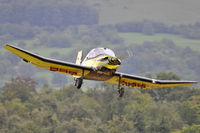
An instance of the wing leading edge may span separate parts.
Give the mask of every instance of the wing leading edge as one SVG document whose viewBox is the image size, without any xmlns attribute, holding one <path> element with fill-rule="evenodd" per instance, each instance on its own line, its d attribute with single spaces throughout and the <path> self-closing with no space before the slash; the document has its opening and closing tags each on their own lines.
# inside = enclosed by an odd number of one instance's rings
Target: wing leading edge
<svg viewBox="0 0 200 133">
<path fill-rule="evenodd" d="M 87 67 L 71 63 L 57 60 L 46 58 L 32 53 L 17 47 L 9 45 L 5 45 L 4 48 L 15 54 L 20 57 L 26 62 L 30 63 L 38 67 L 52 71 L 61 72 L 59 73 L 69 74 L 75 76 L 83 76 L 88 74 L 91 70 L 89 67 Z"/>
<path fill-rule="evenodd" d="M 132 75 L 120 73 L 116 72 L 114 76 L 110 79 L 104 82 L 106 82 L 116 84 L 118 84 L 120 79 L 121 86 L 122 85 L 133 87 L 145 89 L 153 89 L 158 88 L 171 87 L 182 86 L 195 84 L 197 83 L 196 81 L 192 81 L 174 80 L 158 80 L 144 77 Z"/>
</svg>

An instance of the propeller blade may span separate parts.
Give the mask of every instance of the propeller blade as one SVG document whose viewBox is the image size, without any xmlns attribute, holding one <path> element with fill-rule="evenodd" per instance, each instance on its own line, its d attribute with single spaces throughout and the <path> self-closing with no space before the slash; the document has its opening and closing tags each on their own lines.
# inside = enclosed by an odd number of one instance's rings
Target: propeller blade
<svg viewBox="0 0 200 133">
<path fill-rule="evenodd" d="M 128 50 L 127 50 L 121 54 L 118 58 L 121 60 L 127 59 L 132 56 L 133 56 L 133 55 L 132 51 Z"/>
</svg>

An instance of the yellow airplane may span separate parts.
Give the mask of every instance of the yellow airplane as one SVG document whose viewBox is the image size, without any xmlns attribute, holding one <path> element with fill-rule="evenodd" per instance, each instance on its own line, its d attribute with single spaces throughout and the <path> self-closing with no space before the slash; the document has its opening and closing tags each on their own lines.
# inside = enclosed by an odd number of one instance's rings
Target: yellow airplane
<svg viewBox="0 0 200 133">
<path fill-rule="evenodd" d="M 117 68 L 121 65 L 121 60 L 115 56 L 114 52 L 110 49 L 106 48 L 96 48 L 91 50 L 87 55 L 83 61 L 82 60 L 82 51 L 79 51 L 77 56 L 76 63 L 71 63 L 52 59 L 43 57 L 14 46 L 9 45 L 5 45 L 4 48 L 10 51 L 20 57 L 26 62 L 34 65 L 41 68 L 57 72 L 71 75 L 75 77 L 75 85 L 78 89 L 81 88 L 82 82 L 83 84 L 83 79 L 92 80 L 104 81 L 105 82 L 116 84 L 118 85 L 118 89 L 119 97 L 122 97 L 124 93 L 124 88 L 120 85 L 146 89 L 153 89 L 157 88 L 170 87 L 190 85 L 197 83 L 196 81 L 184 81 L 178 80 L 180 81 L 172 80 L 160 80 L 143 77 L 139 76 L 126 74 L 118 72 L 116 72 Z"/>
</svg>

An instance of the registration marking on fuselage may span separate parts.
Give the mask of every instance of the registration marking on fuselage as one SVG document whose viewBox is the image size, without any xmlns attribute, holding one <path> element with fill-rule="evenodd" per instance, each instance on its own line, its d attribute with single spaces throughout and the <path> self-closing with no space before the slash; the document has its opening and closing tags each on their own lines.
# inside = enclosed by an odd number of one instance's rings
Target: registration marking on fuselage
<svg viewBox="0 0 200 133">
<path fill-rule="evenodd" d="M 60 68 L 54 67 L 50 67 L 51 72 L 52 71 L 56 71 L 69 74 L 73 75 L 77 75 L 77 72 L 67 69 Z"/>
<path fill-rule="evenodd" d="M 127 82 L 122 80 L 121 83 L 123 85 L 135 87 L 144 88 L 144 90 L 147 86 L 144 84 L 137 83 L 133 82 Z"/>
</svg>

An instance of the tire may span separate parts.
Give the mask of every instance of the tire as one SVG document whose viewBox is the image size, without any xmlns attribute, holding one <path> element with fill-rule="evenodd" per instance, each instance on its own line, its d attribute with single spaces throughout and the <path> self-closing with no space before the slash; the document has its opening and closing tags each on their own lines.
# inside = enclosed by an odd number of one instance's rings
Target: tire
<svg viewBox="0 0 200 133">
<path fill-rule="evenodd" d="M 119 93 L 119 97 L 123 97 L 124 93 L 124 88 L 120 88 Z"/>
<path fill-rule="evenodd" d="M 77 78 L 75 81 L 75 86 L 78 88 L 76 89 L 80 89 L 82 85 L 83 80 L 81 78 Z"/>
</svg>

